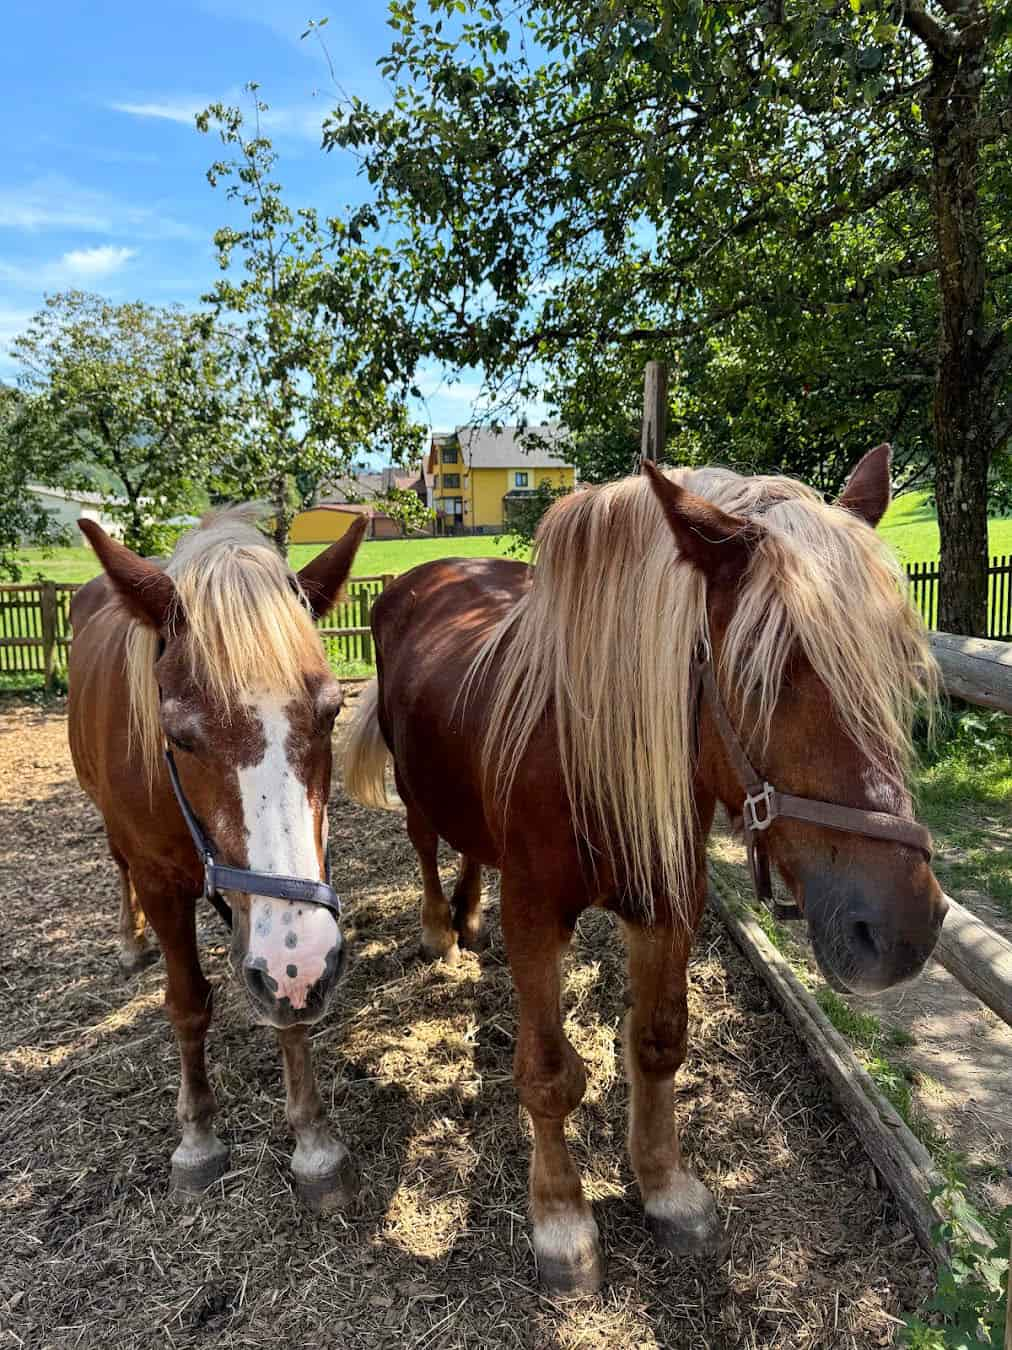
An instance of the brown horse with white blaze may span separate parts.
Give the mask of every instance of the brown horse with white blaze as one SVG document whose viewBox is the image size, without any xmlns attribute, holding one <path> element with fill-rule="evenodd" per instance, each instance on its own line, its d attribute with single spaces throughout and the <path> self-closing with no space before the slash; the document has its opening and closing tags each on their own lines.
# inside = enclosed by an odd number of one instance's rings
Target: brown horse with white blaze
<svg viewBox="0 0 1012 1350">
<path fill-rule="evenodd" d="M 575 493 L 554 504 L 540 525 L 532 568 L 500 559 L 428 563 L 398 578 L 373 610 L 379 677 L 352 730 L 345 762 L 345 787 L 365 804 L 384 804 L 383 770 L 389 754 L 423 875 L 422 942 L 429 955 L 455 960 L 459 946 L 480 942 L 480 868 L 500 868 L 502 926 L 519 1004 L 514 1080 L 534 1127 L 529 1208 L 541 1278 L 556 1290 L 596 1288 L 603 1271 L 597 1227 L 566 1145 L 563 1122 L 585 1093 L 585 1068 L 562 1031 L 559 960 L 583 909 L 600 905 L 618 914 L 627 939 L 631 1006 L 625 1027 L 630 1157 L 651 1229 L 663 1246 L 684 1253 L 713 1249 L 722 1230 L 712 1196 L 683 1162 L 674 1117 L 673 1081 L 687 1049 L 687 959 L 706 899 L 705 845 L 717 801 L 737 820 L 752 810 L 740 764 L 757 764 L 777 817 L 752 823 L 805 914 L 820 962 L 832 981 L 852 991 L 880 989 L 917 974 L 933 947 L 946 908 L 903 780 L 914 701 L 933 695 L 935 676 L 922 625 L 903 593 L 899 570 L 873 529 L 889 501 L 889 449 L 881 446 L 863 459 L 836 505 L 787 477 L 743 477 L 722 469 L 657 471 Z M 440 836 L 462 854 L 460 879 L 449 903 L 440 885 L 436 856 Z"/>
<path fill-rule="evenodd" d="M 291 1165 L 301 1194 L 312 1207 L 343 1203 L 350 1195 L 355 1172 L 346 1148 L 330 1132 L 312 1069 L 307 1028 L 324 1014 L 344 961 L 343 942 L 326 875 L 327 811 L 331 774 L 331 730 L 342 699 L 312 620 L 331 608 L 347 578 L 365 525 L 361 521 L 296 576 L 241 509 L 213 514 L 183 537 L 165 568 L 137 556 L 89 521 L 80 522 L 105 571 L 74 595 L 68 733 L 77 778 L 102 813 L 111 853 L 121 873 L 120 959 L 128 970 L 145 962 L 144 919 L 156 932 L 166 964 L 166 1007 L 178 1041 L 182 1069 L 177 1111 L 182 1137 L 172 1157 L 172 1185 L 180 1191 L 200 1191 L 228 1170 L 228 1148 L 214 1133 L 215 1099 L 206 1074 L 204 1045 L 212 1010 L 212 991 L 200 968 L 194 912 L 208 876 L 173 790 L 171 769 L 219 867 L 248 869 L 249 892 L 232 894 L 232 962 L 256 1020 L 276 1028 L 283 1056 L 288 1119 L 297 1141 Z M 277 898 L 278 881 L 284 893 L 324 897 L 320 903 Z M 256 893 L 256 880 L 274 894 Z"/>
</svg>

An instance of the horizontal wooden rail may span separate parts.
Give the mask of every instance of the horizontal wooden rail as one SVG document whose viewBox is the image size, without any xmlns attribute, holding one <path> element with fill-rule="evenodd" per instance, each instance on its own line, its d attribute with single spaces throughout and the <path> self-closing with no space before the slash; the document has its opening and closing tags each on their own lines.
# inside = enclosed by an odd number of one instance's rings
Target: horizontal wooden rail
<svg viewBox="0 0 1012 1350">
<path fill-rule="evenodd" d="M 981 639 L 936 632 L 929 635 L 931 649 L 939 665 L 947 693 L 982 707 L 1012 713 L 1012 643 Z"/>
<path fill-rule="evenodd" d="M 949 909 L 933 954 L 935 959 L 964 987 L 1000 1017 L 1007 1025 L 1012 1026 L 1012 945 L 992 928 L 950 897 L 946 896 Z"/>
</svg>

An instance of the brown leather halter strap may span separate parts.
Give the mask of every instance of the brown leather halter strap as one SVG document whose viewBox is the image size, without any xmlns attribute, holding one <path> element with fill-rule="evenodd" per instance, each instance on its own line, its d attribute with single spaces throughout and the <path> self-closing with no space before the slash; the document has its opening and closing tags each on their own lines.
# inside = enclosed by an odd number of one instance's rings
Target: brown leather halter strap
<svg viewBox="0 0 1012 1350">
<path fill-rule="evenodd" d="M 700 695 L 706 700 L 732 765 L 745 793 L 742 815 L 750 871 L 757 898 L 768 904 L 778 918 L 801 918 L 801 911 L 797 905 L 774 900 L 766 838 L 766 832 L 777 818 L 790 818 L 844 832 L 886 840 L 919 850 L 929 862 L 933 854 L 931 834 L 916 822 L 889 813 L 849 807 L 777 791 L 753 766 L 727 714 L 714 674 L 709 644 L 704 641 L 697 648 L 692 665 L 693 685 L 697 707 Z"/>
</svg>

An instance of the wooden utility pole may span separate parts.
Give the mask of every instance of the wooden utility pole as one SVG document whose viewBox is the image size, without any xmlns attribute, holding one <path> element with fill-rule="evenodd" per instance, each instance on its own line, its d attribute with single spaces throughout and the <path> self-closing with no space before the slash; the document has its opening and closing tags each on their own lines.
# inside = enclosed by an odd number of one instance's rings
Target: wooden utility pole
<svg viewBox="0 0 1012 1350">
<path fill-rule="evenodd" d="M 641 458 L 657 461 L 666 444 L 667 424 L 668 367 L 666 362 L 650 361 L 646 364 L 644 391 L 644 410 L 641 445 Z"/>
</svg>

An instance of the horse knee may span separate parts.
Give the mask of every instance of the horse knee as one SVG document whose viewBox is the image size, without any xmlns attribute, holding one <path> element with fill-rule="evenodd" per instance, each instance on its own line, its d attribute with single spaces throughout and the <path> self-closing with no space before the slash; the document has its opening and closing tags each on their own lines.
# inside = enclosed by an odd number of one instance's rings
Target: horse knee
<svg viewBox="0 0 1012 1350">
<path fill-rule="evenodd" d="M 586 1071 L 583 1061 L 565 1038 L 558 1047 L 548 1048 L 531 1044 L 522 1039 L 518 1042 L 514 1066 L 514 1079 L 520 1101 L 531 1115 L 552 1118 L 563 1118 L 576 1109 L 583 1097 L 586 1087 Z"/>
<path fill-rule="evenodd" d="M 687 1047 L 687 1008 L 684 1002 L 672 1002 L 655 1009 L 649 1020 L 640 1023 L 633 1009 L 628 1016 L 626 1026 L 626 1041 L 627 1051 L 641 1074 L 648 1078 L 664 1078 L 673 1076 L 684 1061 Z"/>
<path fill-rule="evenodd" d="M 212 1018 L 212 989 L 208 986 L 205 996 L 196 1006 L 184 1003 L 173 997 L 171 990 L 166 991 L 165 1002 L 166 1012 L 178 1039 L 182 1042 L 203 1042 Z"/>
</svg>

